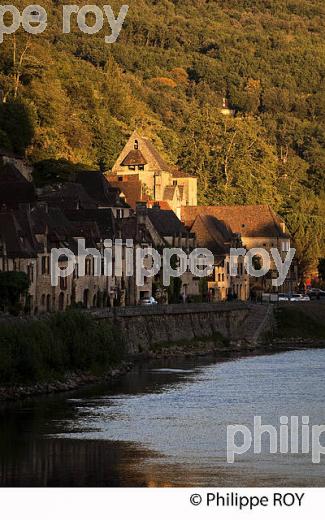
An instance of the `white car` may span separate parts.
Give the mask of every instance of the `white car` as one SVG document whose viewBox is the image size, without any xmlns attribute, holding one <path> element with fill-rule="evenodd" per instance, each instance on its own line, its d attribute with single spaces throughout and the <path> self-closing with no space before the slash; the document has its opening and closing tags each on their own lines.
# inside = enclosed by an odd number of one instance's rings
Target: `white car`
<svg viewBox="0 0 325 520">
<path fill-rule="evenodd" d="M 279 302 L 284 301 L 288 301 L 286 302 L 290 301 L 290 297 L 289 294 L 280 293 L 278 296 L 278 300 Z"/>
<path fill-rule="evenodd" d="M 311 301 L 309 296 L 308 295 L 298 294 L 292 294 L 290 298 L 290 301 L 293 302 L 309 302 Z"/>
<path fill-rule="evenodd" d="M 155 298 L 151 296 L 152 297 L 146 297 L 140 300 L 140 305 L 146 305 L 144 306 L 153 305 L 157 305 L 158 303 L 155 299 Z"/>
</svg>

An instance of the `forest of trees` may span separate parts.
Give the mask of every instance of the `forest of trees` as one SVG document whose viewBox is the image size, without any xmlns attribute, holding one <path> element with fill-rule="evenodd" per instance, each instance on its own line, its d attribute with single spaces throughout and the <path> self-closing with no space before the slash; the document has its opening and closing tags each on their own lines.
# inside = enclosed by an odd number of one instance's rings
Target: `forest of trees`
<svg viewBox="0 0 325 520">
<path fill-rule="evenodd" d="M 129 3 L 129 12 L 117 43 L 105 45 L 104 34 L 84 35 L 74 26 L 72 34 L 62 34 L 61 6 L 57 1 L 46 0 L 38 2 L 49 12 L 48 29 L 40 36 L 30 36 L 22 31 L 6 37 L 0 47 L 0 84 L 3 102 L 0 106 L 0 147 L 26 154 L 39 170 L 47 159 L 63 160 L 93 168 L 101 165 L 110 168 L 130 133 L 137 127 L 152 138 L 168 159 L 199 178 L 199 202 L 203 204 L 222 204 L 269 203 L 285 218 L 296 243 L 302 271 L 317 266 L 318 259 L 325 255 L 325 85 L 325 6 L 322 0 L 163 0 L 130 0 L 126 2 L 110 1 L 117 14 L 122 3 Z M 236 113 L 236 118 L 221 116 L 220 109 L 224 96 Z M 82 6 L 86 2 L 74 1 Z M 23 6 L 29 2 L 17 2 Z"/>
</svg>

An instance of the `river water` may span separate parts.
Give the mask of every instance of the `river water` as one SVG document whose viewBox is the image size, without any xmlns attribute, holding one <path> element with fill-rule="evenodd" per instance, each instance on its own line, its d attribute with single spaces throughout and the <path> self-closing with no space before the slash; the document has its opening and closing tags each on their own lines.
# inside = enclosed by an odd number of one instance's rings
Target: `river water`
<svg viewBox="0 0 325 520">
<path fill-rule="evenodd" d="M 311 425 L 325 424 L 325 349 L 293 351 L 262 356 L 231 359 L 204 358 L 187 360 L 157 361 L 141 365 L 112 385 L 95 386 L 71 393 L 26 400 L 17 404 L 3 405 L 0 409 L 0 486 L 325 486 L 325 454 L 319 464 L 313 464 L 311 453 L 303 454 L 269 454 L 269 435 L 262 435 L 262 453 L 254 454 L 252 450 L 235 458 L 234 464 L 227 463 L 227 426 L 236 424 L 245 425 L 253 434 L 254 416 L 261 416 L 263 425 L 273 425 L 279 433 L 280 416 L 299 416 L 309 416 Z M 244 438 L 239 436 L 235 440 L 240 444 Z M 325 446 L 325 433 L 320 439 Z"/>
</svg>

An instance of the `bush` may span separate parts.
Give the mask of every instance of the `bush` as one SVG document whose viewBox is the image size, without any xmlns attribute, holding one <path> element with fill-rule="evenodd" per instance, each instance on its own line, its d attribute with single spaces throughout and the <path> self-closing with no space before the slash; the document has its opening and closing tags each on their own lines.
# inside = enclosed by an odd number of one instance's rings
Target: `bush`
<svg viewBox="0 0 325 520">
<path fill-rule="evenodd" d="M 93 373 L 98 375 L 103 374 L 111 367 L 120 362 L 125 357 L 125 349 L 118 326 L 105 322 L 97 322 L 88 315 L 75 311 L 69 311 L 65 313 L 55 314 L 46 319 L 31 322 L 0 324 L 0 385 L 27 384 L 48 381 L 59 378 L 72 371 L 79 371 Z"/>
</svg>

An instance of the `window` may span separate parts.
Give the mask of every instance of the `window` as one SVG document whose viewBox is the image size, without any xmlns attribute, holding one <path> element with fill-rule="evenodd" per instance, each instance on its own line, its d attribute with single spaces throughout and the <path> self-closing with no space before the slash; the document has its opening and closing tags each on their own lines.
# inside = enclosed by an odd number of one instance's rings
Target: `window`
<svg viewBox="0 0 325 520">
<path fill-rule="evenodd" d="M 177 180 L 174 180 L 173 182 L 173 186 L 177 186 Z"/>
<path fill-rule="evenodd" d="M 41 271 L 43 275 L 45 274 L 49 274 L 49 260 L 50 260 L 48 256 L 43 256 L 41 260 L 42 264 L 41 265 Z"/>
<path fill-rule="evenodd" d="M 121 176 L 118 177 L 118 182 L 123 182 L 123 177 Z"/>
<path fill-rule="evenodd" d="M 67 278 L 65 277 L 60 277 L 60 288 L 62 291 L 67 289 Z"/>
<path fill-rule="evenodd" d="M 144 165 L 139 165 L 138 168 L 140 171 L 144 171 Z"/>
<path fill-rule="evenodd" d="M 133 165 L 129 165 L 128 169 L 129 167 L 129 170 L 134 171 L 135 171 L 136 167 Z"/>
<path fill-rule="evenodd" d="M 85 274 L 89 276 L 92 275 L 92 259 L 86 259 L 85 266 Z"/>
<path fill-rule="evenodd" d="M 135 150 L 138 150 L 139 149 L 139 145 L 138 140 L 135 140 L 134 147 Z"/>
<path fill-rule="evenodd" d="M 28 265 L 27 271 L 27 275 L 30 283 L 33 283 L 34 279 L 34 267 L 31 263 L 30 265 Z"/>
</svg>

